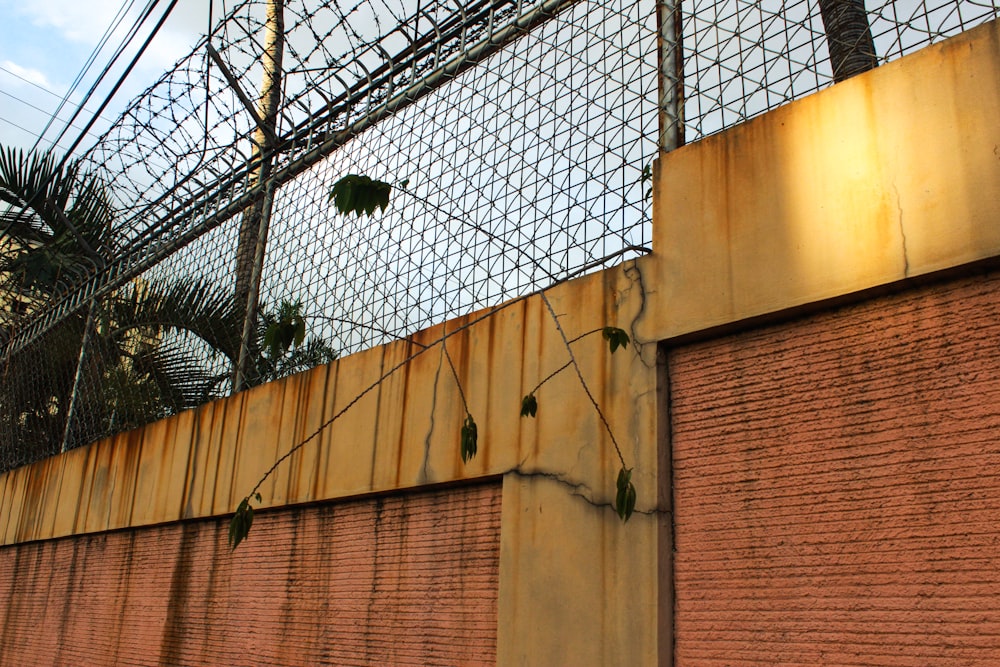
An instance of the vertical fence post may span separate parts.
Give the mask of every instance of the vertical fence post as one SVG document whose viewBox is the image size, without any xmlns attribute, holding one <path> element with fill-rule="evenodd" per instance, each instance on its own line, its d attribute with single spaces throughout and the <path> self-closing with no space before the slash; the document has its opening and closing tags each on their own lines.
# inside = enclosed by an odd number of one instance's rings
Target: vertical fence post
<svg viewBox="0 0 1000 667">
<path fill-rule="evenodd" d="M 233 382 L 233 393 L 241 391 L 246 383 L 249 359 L 250 345 L 256 325 L 260 286 L 265 250 L 273 204 L 275 182 L 273 178 L 269 178 L 266 183 L 264 197 L 254 252 L 253 264 L 241 337 L 239 356 Z"/>
<path fill-rule="evenodd" d="M 278 112 L 282 97 L 282 63 L 284 47 L 284 0 L 267 0 L 262 55 L 263 75 L 256 111 L 240 90 L 239 82 L 227 75 L 230 84 L 240 97 L 257 126 L 254 136 L 251 163 L 259 159 L 259 164 L 251 175 L 251 187 L 264 183 L 264 198 L 262 204 L 255 203 L 245 211 L 239 233 L 236 262 L 235 304 L 240 308 L 246 303 L 239 354 L 232 373 L 232 394 L 241 391 L 246 385 L 250 355 L 257 352 L 253 334 L 256 326 L 261 267 L 273 200 L 274 184 L 271 179 L 271 169 L 278 142 L 276 134 Z M 220 68 L 225 73 L 227 69 L 216 56 Z"/>
<path fill-rule="evenodd" d="M 685 143 L 683 109 L 684 105 L 681 0 L 657 0 L 658 47 L 659 133 L 659 147 L 661 151 L 672 151 Z"/>
<path fill-rule="evenodd" d="M 73 425 L 78 406 L 78 397 L 81 389 L 80 385 L 86 361 L 87 350 L 94 325 L 96 306 L 96 301 L 92 299 L 89 306 L 83 334 L 81 339 L 80 350 L 67 412 L 61 446 L 61 452 L 66 452 L 69 448 L 69 443 Z"/>
</svg>

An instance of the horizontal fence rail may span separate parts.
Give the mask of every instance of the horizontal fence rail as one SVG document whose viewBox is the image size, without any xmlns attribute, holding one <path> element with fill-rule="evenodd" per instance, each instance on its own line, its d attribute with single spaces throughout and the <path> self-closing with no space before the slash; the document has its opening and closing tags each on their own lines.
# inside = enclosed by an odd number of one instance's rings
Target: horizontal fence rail
<svg viewBox="0 0 1000 667">
<path fill-rule="evenodd" d="M 0 242 L 0 374 L 0 469 L 6 470 L 396 338 L 439 322 L 650 251 L 650 169 L 658 151 L 674 149 L 997 16 L 997 2 L 889 2 L 867 6 L 856 0 L 745 2 L 737 0 L 579 0 L 392 3 L 364 0 L 353 5 L 283 0 L 279 76 L 265 70 L 277 0 L 250 0 L 237 4 L 190 53 L 134 101 L 67 176 L 62 209 L 11 205 Z M 332 185 L 347 174 L 364 174 L 393 186 L 388 207 L 369 217 L 340 214 L 328 200 Z M 274 348 L 268 333 L 290 324 L 302 333 L 301 344 Z M 278 82 L 277 105 L 269 110 L 260 93 L 265 81 Z M 45 167 L 25 162 L 0 171 L 11 182 L 10 173 Z"/>
</svg>

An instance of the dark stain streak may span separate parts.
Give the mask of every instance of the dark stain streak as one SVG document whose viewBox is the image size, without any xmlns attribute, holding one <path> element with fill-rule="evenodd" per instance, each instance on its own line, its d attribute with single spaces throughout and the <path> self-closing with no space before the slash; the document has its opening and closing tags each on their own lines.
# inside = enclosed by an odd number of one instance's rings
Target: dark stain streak
<svg viewBox="0 0 1000 667">
<path fill-rule="evenodd" d="M 439 379 L 443 367 L 445 355 L 443 346 L 439 359 L 439 364 L 434 376 L 434 380 L 432 384 L 431 406 L 429 417 L 429 425 L 424 444 L 424 457 L 420 476 L 418 481 L 422 484 L 427 482 L 429 477 L 429 460 L 431 441 L 435 426 L 435 420 L 434 415 L 436 408 Z"/>
<path fill-rule="evenodd" d="M 377 598 L 379 572 L 380 530 L 382 523 L 382 514 L 384 510 L 384 499 L 378 496 L 375 500 L 375 517 L 373 529 L 372 572 L 372 577 L 366 612 L 364 632 L 364 642 L 367 654 L 372 655 L 375 650 L 371 631 L 374 611 L 374 605 Z"/>
<path fill-rule="evenodd" d="M 64 644 L 63 633 L 72 623 L 73 609 L 73 592 L 76 576 L 77 562 L 80 555 L 80 546 L 83 541 L 87 552 L 93 549 L 96 540 L 92 539 L 72 540 L 72 555 L 67 576 L 67 590 L 64 598 L 60 616 L 59 631 L 59 640 L 57 644 L 57 650 L 54 660 L 57 664 L 61 662 L 61 655 Z"/>
<path fill-rule="evenodd" d="M 191 578 L 193 562 L 192 551 L 198 538 L 199 524 L 191 522 L 183 525 L 179 549 L 177 553 L 167 602 L 168 606 L 164 632 L 160 649 L 160 664 L 181 664 L 181 657 L 185 648 L 190 642 L 187 630 L 187 619 L 184 611 L 188 605 L 189 583 Z"/>
</svg>

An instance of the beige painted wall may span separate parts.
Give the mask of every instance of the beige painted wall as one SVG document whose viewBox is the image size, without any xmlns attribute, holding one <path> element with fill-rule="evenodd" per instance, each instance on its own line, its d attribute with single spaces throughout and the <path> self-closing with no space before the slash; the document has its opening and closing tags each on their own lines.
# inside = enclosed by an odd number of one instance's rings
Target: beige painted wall
<svg viewBox="0 0 1000 667">
<path fill-rule="evenodd" d="M 569 337 L 609 324 L 630 330 L 643 344 L 611 356 L 598 335 L 573 345 L 582 371 L 635 472 L 640 514 L 623 527 L 609 506 L 619 462 L 594 410 L 571 370 L 540 390 L 538 419 L 518 417 L 520 397 L 569 358 L 545 306 L 537 296 L 509 304 L 488 318 L 484 311 L 416 334 L 410 341 L 393 343 L 0 476 L 0 540 L 4 544 L 229 513 L 273 462 L 372 386 L 344 415 L 279 467 L 261 490 L 266 507 L 503 474 L 498 652 L 500 664 L 667 665 L 670 642 L 659 643 L 669 621 L 660 609 L 659 574 L 670 551 L 658 548 L 668 524 L 651 513 L 668 495 L 658 457 L 655 342 L 1000 255 L 1000 26 L 992 23 L 660 158 L 655 175 L 654 255 L 553 288 L 548 295 Z M 462 400 L 437 340 L 466 325 L 447 342 L 480 433 L 480 455 L 467 466 L 459 458 Z"/>
<path fill-rule="evenodd" d="M 639 329 L 645 339 L 664 339 L 1000 255 L 1000 25 L 995 21 L 662 157 L 655 180 L 654 247 L 658 256 L 643 265 L 651 303 Z"/>
</svg>

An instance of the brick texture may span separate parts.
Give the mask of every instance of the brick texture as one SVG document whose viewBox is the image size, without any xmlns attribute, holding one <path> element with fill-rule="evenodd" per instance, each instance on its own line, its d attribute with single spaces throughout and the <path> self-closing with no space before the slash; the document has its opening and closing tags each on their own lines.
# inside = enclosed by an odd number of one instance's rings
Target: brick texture
<svg viewBox="0 0 1000 667">
<path fill-rule="evenodd" d="M 1000 276 L 993 274 L 921 288 L 798 320 L 673 349 L 669 354 L 676 519 L 675 602 L 676 662 L 677 666 L 795 665 L 1000 666 L 1000 293 Z"/>
<path fill-rule="evenodd" d="M 470 486 L 259 513 L 248 541 L 232 554 L 227 545 L 228 519 L 207 520 L 34 543 L 0 549 L 0 616 L 4 622 L 0 639 L 0 665 L 494 665 L 496 646 L 500 497 L 499 483 Z"/>
</svg>

